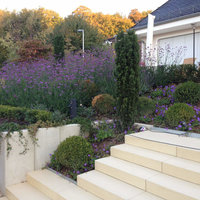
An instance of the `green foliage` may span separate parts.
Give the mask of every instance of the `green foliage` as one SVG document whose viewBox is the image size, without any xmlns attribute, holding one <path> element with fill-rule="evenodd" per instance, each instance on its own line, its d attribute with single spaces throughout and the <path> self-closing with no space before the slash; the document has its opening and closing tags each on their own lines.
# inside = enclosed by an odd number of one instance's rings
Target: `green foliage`
<svg viewBox="0 0 200 200">
<path fill-rule="evenodd" d="M 92 106 L 98 114 L 108 115 L 113 113 L 114 112 L 115 100 L 111 95 L 107 94 L 102 94 L 95 96 L 93 100 L 92 101 Z"/>
<path fill-rule="evenodd" d="M 34 123 L 40 120 L 42 121 L 46 121 L 51 120 L 51 113 L 47 111 L 43 110 L 25 109 L 27 108 L 18 107 L 14 107 L 2 105 L 0 105 L 0 117 L 2 118 L 18 120 L 26 121 L 30 123 Z"/>
<path fill-rule="evenodd" d="M 44 45 L 41 41 L 37 40 L 25 40 L 27 41 L 23 41 L 18 51 L 19 56 L 20 56 L 19 60 L 22 61 L 31 61 L 35 59 L 46 58 L 49 54 L 51 51 L 51 47 L 47 45 Z"/>
<path fill-rule="evenodd" d="M 89 134 L 90 137 L 93 133 L 94 131 L 94 129 L 92 125 L 92 121 L 90 119 L 82 117 L 76 117 L 78 118 L 74 118 L 71 122 L 72 123 L 80 124 L 81 126 L 81 132 L 84 136 L 85 135 Z"/>
<path fill-rule="evenodd" d="M 174 65 L 168 66 L 162 65 L 164 66 L 158 66 L 156 70 L 155 71 L 154 85 L 157 86 L 165 86 L 174 83 L 182 83 L 187 81 L 200 82 L 200 68 L 194 65 Z"/>
<path fill-rule="evenodd" d="M 121 123 L 123 129 L 127 129 L 133 125 L 135 118 L 136 114 L 138 97 L 139 93 L 139 58 L 140 60 L 139 46 L 138 42 L 137 37 L 133 31 L 129 31 L 125 35 L 122 31 L 117 37 L 117 42 L 115 46 L 116 52 L 116 66 L 117 64 L 115 76 L 117 81 L 117 110 Z"/>
<path fill-rule="evenodd" d="M 166 111 L 165 116 L 166 124 L 172 127 L 178 126 L 180 122 L 182 122 L 189 123 L 192 118 L 195 114 L 195 112 L 192 107 L 191 107 L 184 103 L 175 103 L 173 106 L 169 107 L 170 108 Z"/>
<path fill-rule="evenodd" d="M 159 106 L 166 105 L 170 105 L 171 103 L 170 98 L 166 97 L 165 97 L 163 98 L 162 98 L 157 101 Z"/>
<path fill-rule="evenodd" d="M 0 128 L 0 132 L 5 132 L 3 131 L 11 132 L 18 131 L 22 129 L 22 125 L 21 127 L 19 124 L 12 122 L 5 122 L 1 124 Z"/>
<path fill-rule="evenodd" d="M 91 106 L 92 99 L 97 95 L 98 91 L 98 89 L 95 83 L 89 80 L 84 80 L 86 81 L 81 81 L 80 84 L 81 90 L 81 94 L 80 99 L 81 97 L 81 104 L 87 107 Z"/>
<path fill-rule="evenodd" d="M 155 101 L 152 100 L 152 99 L 145 97 L 139 97 L 137 105 L 137 116 L 142 116 L 146 115 L 153 114 L 155 110 L 155 105 L 156 105 Z"/>
<path fill-rule="evenodd" d="M 55 38 L 58 35 L 63 35 L 65 39 L 65 49 L 69 51 L 74 51 L 81 50 L 82 48 L 82 34 L 78 32 L 77 33 L 78 29 L 84 29 L 85 36 L 84 37 L 85 49 L 87 50 L 92 48 L 96 46 L 101 46 L 103 42 L 102 36 L 98 33 L 98 31 L 96 27 L 90 25 L 82 16 L 75 15 L 71 15 L 66 18 L 65 18 L 63 22 L 56 26 L 51 36 L 51 38 Z"/>
<path fill-rule="evenodd" d="M 5 44 L 4 45 L 2 41 L 0 41 L 0 68 L 4 62 L 8 59 L 8 55 L 9 53 L 8 48 Z"/>
<path fill-rule="evenodd" d="M 113 137 L 114 135 L 114 131 L 112 127 L 113 126 L 104 122 L 103 122 L 99 124 L 98 127 L 96 136 L 97 140 L 97 142 L 99 142 L 110 137 Z"/>
<path fill-rule="evenodd" d="M 94 116 L 94 109 L 91 107 L 86 107 L 82 105 L 78 107 L 77 112 L 78 116 L 85 118 L 90 119 Z"/>
<path fill-rule="evenodd" d="M 145 93 L 150 91 L 152 88 L 155 82 L 155 67 L 140 67 L 140 94 L 145 94 Z"/>
<path fill-rule="evenodd" d="M 187 103 L 194 105 L 198 103 L 199 101 L 200 103 L 200 85 L 197 83 L 195 83 L 190 81 L 179 85 L 176 89 L 174 94 L 175 100 L 176 102 Z"/>
<path fill-rule="evenodd" d="M 158 97 L 162 97 L 163 96 L 163 92 L 162 89 L 158 89 L 152 92 L 151 93 L 151 97 L 154 99 Z"/>
<path fill-rule="evenodd" d="M 92 145 L 85 139 L 79 136 L 75 136 L 68 138 L 60 144 L 55 152 L 55 156 L 57 160 L 57 161 L 61 166 L 65 167 L 70 170 L 74 170 L 76 171 L 81 169 L 84 168 L 84 164 L 90 162 L 92 155 L 93 157 L 93 152 Z"/>
<path fill-rule="evenodd" d="M 56 35 L 54 39 L 53 37 L 54 56 L 56 60 L 59 60 L 64 58 L 64 54 L 65 40 L 63 35 Z"/>
</svg>

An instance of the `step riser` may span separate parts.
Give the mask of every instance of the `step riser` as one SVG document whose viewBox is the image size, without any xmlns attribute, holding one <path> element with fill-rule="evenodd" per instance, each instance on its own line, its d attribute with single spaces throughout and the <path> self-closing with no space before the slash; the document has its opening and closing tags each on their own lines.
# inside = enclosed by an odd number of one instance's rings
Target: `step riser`
<svg viewBox="0 0 200 200">
<path fill-rule="evenodd" d="M 159 185 L 153 183 L 149 181 L 148 180 L 146 184 L 147 186 L 146 191 L 153 194 L 158 196 L 167 200 L 199 200 L 196 198 L 192 198 L 188 196 L 176 192 L 163 187 Z"/>
<path fill-rule="evenodd" d="M 91 193 L 104 200 L 125 200 L 116 195 L 110 192 L 105 189 L 104 191 L 104 189 L 99 187 L 92 183 L 85 180 L 78 176 L 77 178 L 77 182 L 78 186 Z"/>
<path fill-rule="evenodd" d="M 111 148 L 111 156 L 124 160 L 130 162 L 158 171 L 163 173 L 169 175 L 179 178 L 183 180 L 191 182 L 191 183 L 200 184 L 200 173 L 195 172 L 191 170 L 189 170 L 171 165 L 167 163 L 147 158 L 131 153 L 119 150 L 120 149 L 115 148 Z"/>
<path fill-rule="evenodd" d="M 200 173 L 192 172 L 194 171 L 187 170 L 183 168 L 181 168 L 165 163 L 163 163 L 162 172 L 165 174 L 179 178 L 192 183 L 199 184 L 200 186 Z"/>
<path fill-rule="evenodd" d="M 96 162 L 95 165 L 95 170 L 99 171 L 103 173 L 118 179 L 133 186 L 137 187 L 143 190 L 145 190 L 145 179 L 136 176 L 130 175 L 131 174 L 124 172 L 126 171 L 118 170 L 115 168 L 111 168 L 111 167 L 98 162 Z"/>
<path fill-rule="evenodd" d="M 111 147 L 111 156 L 124 160 L 137 164 L 142 166 L 147 167 L 154 170 L 159 171 L 161 172 L 162 170 L 162 163 L 158 161 L 154 160 L 141 156 L 127 152 L 122 151 L 118 149 L 114 148 Z"/>
<path fill-rule="evenodd" d="M 52 199 L 53 200 L 66 200 L 66 199 L 62 197 L 58 194 L 55 192 L 51 190 L 47 187 L 33 178 L 31 176 L 27 175 L 27 182 L 38 190 L 44 194 L 48 197 Z"/>
<path fill-rule="evenodd" d="M 177 157 L 178 157 L 190 160 L 195 161 L 200 163 L 200 151 L 198 151 L 190 149 L 179 147 L 177 147 Z"/>
<path fill-rule="evenodd" d="M 131 145 L 142 148 L 147 149 L 158 152 L 173 156 L 179 157 L 184 159 L 200 162 L 200 151 L 192 149 L 182 147 L 178 147 L 173 145 L 169 145 L 167 144 L 161 143 L 154 141 L 147 140 L 140 138 L 128 135 L 126 135 L 125 138 L 125 143 Z"/>
<path fill-rule="evenodd" d="M 125 143 L 131 145 L 144 148 L 147 149 L 159 152 L 174 156 L 176 156 L 176 146 L 169 145 L 165 144 L 152 141 L 146 140 L 139 138 L 127 135 L 125 137 Z"/>
</svg>

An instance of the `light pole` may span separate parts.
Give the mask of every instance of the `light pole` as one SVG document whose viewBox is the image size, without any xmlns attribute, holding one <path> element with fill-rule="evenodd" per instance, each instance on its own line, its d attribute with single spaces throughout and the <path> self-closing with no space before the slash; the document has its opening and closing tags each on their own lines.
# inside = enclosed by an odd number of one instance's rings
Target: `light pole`
<svg viewBox="0 0 200 200">
<path fill-rule="evenodd" d="M 82 45 L 83 57 L 84 59 L 84 29 L 78 29 L 78 32 L 82 32 Z"/>
<path fill-rule="evenodd" d="M 196 48 L 195 44 L 195 40 L 196 28 L 195 24 L 191 24 L 193 29 L 193 65 L 195 65 L 195 58 L 196 60 L 195 55 L 195 48 Z"/>
</svg>

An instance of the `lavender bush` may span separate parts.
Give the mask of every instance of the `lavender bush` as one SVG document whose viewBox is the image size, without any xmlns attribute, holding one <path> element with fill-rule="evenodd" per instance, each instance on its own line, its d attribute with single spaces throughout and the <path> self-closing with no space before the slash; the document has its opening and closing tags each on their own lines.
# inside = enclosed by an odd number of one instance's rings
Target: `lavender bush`
<svg viewBox="0 0 200 200">
<path fill-rule="evenodd" d="M 31 107 L 39 105 L 43 105 L 49 110 L 53 111 L 58 110 L 63 113 L 67 113 L 69 108 L 68 107 L 69 103 L 72 98 L 76 98 L 78 102 L 81 102 L 80 96 L 81 92 L 81 80 L 89 80 L 94 82 L 98 86 L 100 93 L 108 93 L 114 96 L 115 86 L 115 82 L 113 78 L 113 71 L 115 67 L 114 60 L 114 53 L 112 49 L 105 49 L 103 50 L 94 50 L 86 53 L 84 58 L 78 54 L 68 54 L 63 62 L 64 63 L 56 63 L 54 59 L 50 58 L 47 60 L 39 60 L 33 63 L 9 63 L 3 67 L 0 72 L 0 79 L 2 84 L 0 84 L 0 104 L 4 104 L 9 105 L 25 107 Z"/>
</svg>

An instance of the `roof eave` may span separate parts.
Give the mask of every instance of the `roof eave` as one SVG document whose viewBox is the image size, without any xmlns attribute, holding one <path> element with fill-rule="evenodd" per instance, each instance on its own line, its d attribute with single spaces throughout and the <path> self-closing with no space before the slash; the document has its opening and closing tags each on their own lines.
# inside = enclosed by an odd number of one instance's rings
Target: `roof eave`
<svg viewBox="0 0 200 200">
<path fill-rule="evenodd" d="M 172 19 L 166 20 L 161 22 L 155 23 L 155 27 L 156 26 L 172 22 L 179 20 L 181 20 L 197 16 L 200 14 L 200 12 L 196 12 L 198 13 L 195 13 L 179 17 Z M 142 26 L 137 28 L 132 27 L 130 30 L 134 30 L 133 29 L 135 30 L 139 30 L 147 28 L 147 25 Z"/>
</svg>

